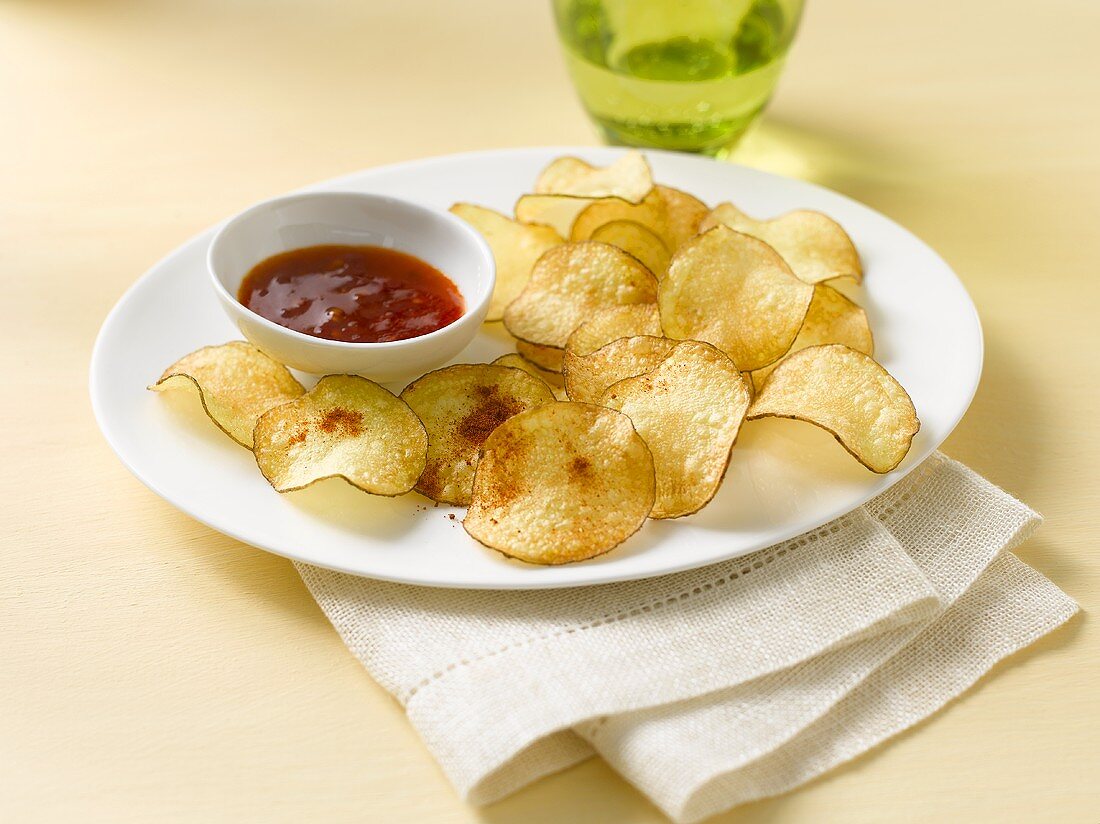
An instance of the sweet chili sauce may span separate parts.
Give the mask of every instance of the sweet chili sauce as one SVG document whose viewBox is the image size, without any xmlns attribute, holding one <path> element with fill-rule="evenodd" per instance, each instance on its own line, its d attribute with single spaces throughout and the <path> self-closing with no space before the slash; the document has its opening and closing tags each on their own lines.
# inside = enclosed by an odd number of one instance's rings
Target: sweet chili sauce
<svg viewBox="0 0 1100 824">
<path fill-rule="evenodd" d="M 401 340 L 424 335 L 448 325 L 463 315 L 465 307 L 461 293 L 448 277 L 428 263 L 412 255 L 392 249 L 367 245 L 318 245 L 288 251 L 269 257 L 252 268 L 242 281 L 237 299 L 250 310 L 280 325 L 305 334 L 336 341 L 367 343 Z"/>
</svg>

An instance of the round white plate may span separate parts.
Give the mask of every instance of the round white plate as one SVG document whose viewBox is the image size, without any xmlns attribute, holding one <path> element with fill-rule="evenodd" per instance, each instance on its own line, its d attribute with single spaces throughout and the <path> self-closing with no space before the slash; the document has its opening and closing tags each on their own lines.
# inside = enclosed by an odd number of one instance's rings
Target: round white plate
<svg viewBox="0 0 1100 824">
<path fill-rule="evenodd" d="M 92 356 L 90 384 L 93 407 L 103 433 L 126 466 L 153 491 L 200 522 L 251 545 L 298 560 L 362 576 L 428 586 L 482 588 L 539 588 L 596 584 L 659 575 L 736 557 L 800 534 L 852 510 L 898 481 L 942 443 L 968 407 L 981 374 L 982 338 L 977 314 L 961 283 L 941 258 L 908 231 L 863 205 L 812 184 L 694 156 L 648 151 L 656 179 L 694 194 L 712 205 L 729 199 L 754 216 L 771 216 L 795 208 L 819 209 L 840 221 L 853 237 L 866 267 L 865 287 L 845 290 L 867 308 L 875 334 L 876 357 L 908 389 L 923 424 L 904 463 L 890 475 L 876 476 L 856 463 L 828 434 L 808 424 L 780 419 L 745 424 L 721 491 L 703 512 L 679 520 L 650 522 L 623 545 L 600 558 L 566 566 L 540 567 L 509 560 L 468 538 L 461 525 L 463 510 L 440 506 L 414 493 L 396 499 L 368 496 L 335 479 L 298 492 L 280 496 L 262 479 L 251 454 L 217 431 L 187 393 L 154 394 L 145 388 L 170 362 L 199 347 L 241 337 L 216 301 L 205 272 L 205 255 L 214 227 L 186 243 L 152 268 L 124 296 L 105 321 Z M 565 147 L 491 151 L 429 159 L 363 171 L 309 188 L 372 192 L 399 196 L 440 210 L 461 199 L 508 211 L 552 157 L 570 153 L 600 165 L 612 162 L 621 150 Z M 506 337 L 494 323 L 456 361 L 486 361 L 510 350 Z"/>
</svg>

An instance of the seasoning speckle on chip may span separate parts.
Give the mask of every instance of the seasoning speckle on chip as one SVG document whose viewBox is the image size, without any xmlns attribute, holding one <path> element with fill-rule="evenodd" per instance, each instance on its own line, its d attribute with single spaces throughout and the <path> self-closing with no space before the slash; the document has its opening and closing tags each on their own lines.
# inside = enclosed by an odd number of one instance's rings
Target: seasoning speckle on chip
<svg viewBox="0 0 1100 824">
<path fill-rule="evenodd" d="M 525 372 L 505 366 L 482 364 L 460 364 L 431 372 L 414 381 L 401 393 L 401 397 L 420 418 L 428 434 L 428 449 L 426 467 L 416 486 L 416 490 L 438 502 L 462 505 L 469 504 L 475 469 L 482 444 L 499 425 L 520 412 L 556 401 L 551 388 L 543 381 Z"/>
<path fill-rule="evenodd" d="M 321 417 L 318 425 L 321 431 L 328 433 L 337 433 L 352 437 L 357 436 L 363 432 L 363 417 L 362 412 L 336 407 L 325 411 Z"/>
<path fill-rule="evenodd" d="M 598 556 L 620 544 L 641 527 L 655 502 L 655 482 L 652 455 L 626 416 L 604 407 L 574 403 L 552 403 L 517 415 L 496 429 L 485 443 L 474 481 L 473 498 L 463 524 L 468 533 L 483 544 L 516 559 L 538 564 L 561 564 Z"/>
<path fill-rule="evenodd" d="M 309 392 L 262 415 L 256 424 L 254 452 L 259 469 L 277 491 L 286 492 L 302 488 L 323 478 L 338 477 L 367 492 L 380 495 L 395 496 L 411 490 L 424 470 L 428 444 L 424 426 L 406 403 L 378 384 L 361 377 L 345 375 L 332 375 L 322 378 Z"/>
<path fill-rule="evenodd" d="M 523 402 L 512 397 L 503 395 L 497 385 L 474 385 L 473 390 L 474 407 L 462 417 L 455 431 L 463 440 L 480 445 L 498 425 L 525 408 Z M 546 398 L 542 402 L 550 402 Z M 538 391 L 542 393 L 541 386 Z"/>
<path fill-rule="evenodd" d="M 205 347 L 182 358 L 167 368 L 155 384 L 148 388 L 159 393 L 172 389 L 192 389 L 197 392 L 204 411 L 213 422 L 235 441 L 251 450 L 253 443 L 253 430 L 259 416 L 273 407 L 299 397 L 306 391 L 284 366 L 244 341 L 234 341 L 222 345 Z"/>
</svg>

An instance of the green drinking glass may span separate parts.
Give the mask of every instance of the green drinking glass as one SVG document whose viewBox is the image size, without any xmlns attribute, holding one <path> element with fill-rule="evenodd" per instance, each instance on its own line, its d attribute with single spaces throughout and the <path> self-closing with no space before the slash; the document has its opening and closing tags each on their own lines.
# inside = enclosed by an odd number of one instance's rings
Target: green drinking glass
<svg viewBox="0 0 1100 824">
<path fill-rule="evenodd" d="M 803 0 L 552 0 L 567 66 L 584 107 L 609 143 L 717 154 L 732 148 L 772 96 L 801 16 Z"/>
</svg>

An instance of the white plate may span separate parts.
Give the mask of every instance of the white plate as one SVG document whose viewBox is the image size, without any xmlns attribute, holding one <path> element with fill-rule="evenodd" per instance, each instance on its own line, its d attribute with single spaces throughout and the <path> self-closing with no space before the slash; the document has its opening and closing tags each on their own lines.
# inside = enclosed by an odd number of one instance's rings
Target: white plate
<svg viewBox="0 0 1100 824">
<path fill-rule="evenodd" d="M 538 588 L 596 584 L 659 575 L 736 557 L 810 530 L 853 509 L 894 484 L 942 443 L 968 407 L 981 374 L 982 340 L 978 316 L 964 288 L 945 262 L 912 234 L 867 207 L 815 185 L 694 156 L 648 152 L 657 180 L 693 193 L 709 203 L 732 200 L 752 215 L 768 216 L 796 208 L 818 209 L 838 219 L 852 235 L 866 266 L 865 288 L 847 291 L 867 308 L 876 337 L 876 356 L 909 390 L 923 424 L 909 455 L 895 472 L 879 477 L 860 467 L 828 434 L 806 423 L 772 420 L 745 424 L 720 494 L 700 514 L 672 521 L 650 522 L 624 545 L 592 561 L 557 567 L 537 567 L 509 560 L 469 539 L 461 527 L 462 510 L 436 506 L 415 493 L 395 499 L 368 496 L 335 479 L 287 496 L 274 492 L 257 471 L 251 454 L 228 439 L 204 418 L 193 398 L 158 395 L 144 389 L 174 359 L 199 347 L 241 337 L 217 303 L 205 273 L 205 252 L 214 228 L 192 239 L 156 265 L 127 292 L 105 321 L 92 356 L 90 383 L 93 407 L 103 433 L 126 466 L 153 491 L 200 522 L 251 545 L 298 560 L 363 576 L 429 586 L 484 588 Z M 570 153 L 602 165 L 612 161 L 620 150 L 565 147 L 492 151 L 423 160 L 368 170 L 309 188 L 387 193 L 441 209 L 460 199 L 508 211 L 552 157 Z M 484 361 L 509 350 L 505 336 L 489 325 L 458 361 Z"/>
</svg>

